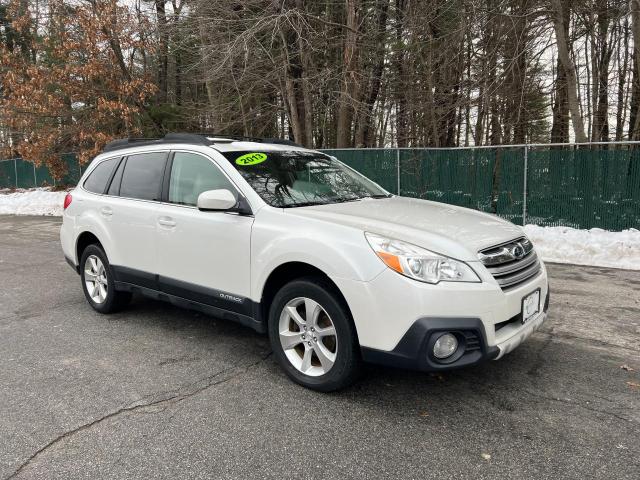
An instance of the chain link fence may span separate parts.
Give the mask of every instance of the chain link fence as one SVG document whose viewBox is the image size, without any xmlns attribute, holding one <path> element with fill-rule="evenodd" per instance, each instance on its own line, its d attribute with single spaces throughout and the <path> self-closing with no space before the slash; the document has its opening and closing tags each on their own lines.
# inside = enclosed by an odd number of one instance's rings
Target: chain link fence
<svg viewBox="0 0 640 480">
<path fill-rule="evenodd" d="M 61 181 L 57 182 L 51 175 L 48 168 L 44 165 L 38 166 L 31 162 L 18 158 L 0 160 L 0 188 L 29 188 L 60 185 L 67 186 L 72 186 L 76 185 L 82 174 L 83 170 L 74 153 L 72 153 L 62 155 L 62 159 L 66 166 L 66 173 Z"/>
<path fill-rule="evenodd" d="M 433 148 L 339 149 L 324 150 L 378 183 L 387 190 L 400 195 L 438 201 L 496 214 L 520 225 L 529 223 L 545 226 L 569 226 L 577 228 L 601 228 L 609 231 L 640 227 L 640 142 L 628 143 L 525 145 L 491 147 Z M 56 184 L 45 166 L 35 167 L 32 163 L 19 159 L 0 160 L 0 188 L 26 188 Z M 82 167 L 73 154 L 63 156 L 68 171 L 59 185 L 76 185 L 82 173 Z"/>
<path fill-rule="evenodd" d="M 570 226 L 576 228 L 601 228 L 609 231 L 640 227 L 640 143 L 630 142 L 584 145 L 570 144 L 456 148 L 348 149 L 325 150 L 381 185 L 385 189 L 400 195 L 438 201 L 496 214 L 520 225 L 529 223 L 544 226 Z"/>
</svg>

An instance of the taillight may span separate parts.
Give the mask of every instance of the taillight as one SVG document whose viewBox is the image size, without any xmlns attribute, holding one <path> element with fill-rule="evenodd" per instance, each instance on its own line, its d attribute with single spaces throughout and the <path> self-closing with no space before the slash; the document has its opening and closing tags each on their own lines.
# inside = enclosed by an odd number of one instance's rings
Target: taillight
<svg viewBox="0 0 640 480">
<path fill-rule="evenodd" d="M 71 204 L 72 200 L 72 196 L 69 192 L 68 195 L 67 193 L 64 199 L 63 208 L 65 211 L 70 204 Z"/>
</svg>

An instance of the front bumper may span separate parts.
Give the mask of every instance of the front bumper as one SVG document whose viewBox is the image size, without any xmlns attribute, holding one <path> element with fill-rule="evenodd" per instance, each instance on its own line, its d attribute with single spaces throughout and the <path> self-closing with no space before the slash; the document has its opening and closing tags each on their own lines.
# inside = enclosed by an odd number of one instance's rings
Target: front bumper
<svg viewBox="0 0 640 480">
<path fill-rule="evenodd" d="M 543 324 L 547 316 L 550 294 L 547 288 L 543 311 L 523 325 L 518 317 L 508 320 L 516 332 L 500 343 L 493 345 L 488 344 L 485 326 L 480 318 L 448 318 L 425 317 L 417 320 L 405 334 L 396 347 L 389 352 L 361 346 L 362 357 L 366 362 L 401 368 L 425 371 L 439 371 L 456 369 L 481 363 L 488 360 L 496 360 L 513 350 L 522 343 Z M 459 354 L 454 354 L 450 360 L 438 360 L 432 355 L 433 344 L 443 332 L 453 333 L 459 340 Z"/>
<path fill-rule="evenodd" d="M 332 278 L 346 299 L 354 321 L 361 346 L 384 351 L 393 350 L 417 320 L 427 317 L 456 319 L 461 318 L 479 318 L 484 326 L 487 344 L 491 346 L 497 346 L 517 334 L 521 327 L 510 324 L 500 329 L 501 325 L 521 313 L 523 298 L 536 290 L 540 290 L 542 300 L 546 297 L 548 286 L 547 272 L 544 266 L 539 274 L 527 282 L 503 291 L 488 271 L 478 263 L 474 267 L 481 279 L 482 283 L 444 282 L 434 285 L 416 281 L 401 275 L 388 268 L 371 281 L 366 282 L 336 278 Z"/>
<path fill-rule="evenodd" d="M 437 370 L 453 368 L 503 356 L 522 342 L 545 321 L 546 315 L 542 304 L 542 313 L 523 324 L 519 320 L 522 310 L 522 299 L 536 290 L 540 290 L 542 302 L 548 297 L 548 279 L 546 269 L 542 263 L 540 274 L 521 284 L 503 291 L 492 275 L 480 264 L 471 262 L 472 266 L 481 279 L 481 283 L 441 282 L 436 285 L 419 282 L 387 269 L 371 281 L 364 282 L 332 277 L 348 303 L 356 328 L 364 360 L 426 370 Z M 421 353 L 429 333 L 439 328 L 449 331 L 454 330 L 476 332 L 477 341 L 481 346 L 478 352 L 455 363 L 434 365 Z"/>
</svg>

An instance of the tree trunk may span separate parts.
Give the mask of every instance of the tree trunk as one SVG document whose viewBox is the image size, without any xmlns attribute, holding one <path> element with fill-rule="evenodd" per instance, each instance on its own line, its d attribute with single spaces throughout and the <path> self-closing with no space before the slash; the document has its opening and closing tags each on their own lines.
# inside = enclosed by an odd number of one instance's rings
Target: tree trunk
<svg viewBox="0 0 640 480">
<path fill-rule="evenodd" d="M 299 43 L 301 62 L 303 69 L 304 76 L 301 80 L 304 112 L 304 140 L 303 145 L 309 148 L 313 148 L 313 109 L 308 77 L 309 73 L 309 61 L 302 44 L 302 40 L 300 38 Z"/>
<path fill-rule="evenodd" d="M 343 53 L 343 66 L 344 70 L 342 76 L 341 89 L 338 102 L 338 111 L 336 123 L 337 131 L 337 138 L 336 143 L 337 148 L 351 147 L 351 130 L 353 114 L 353 102 L 357 80 L 357 44 L 358 36 L 357 31 L 358 27 L 357 12 L 357 0 L 345 0 L 346 14 L 346 29 Z"/>
<path fill-rule="evenodd" d="M 396 0 L 395 38 L 396 42 L 395 62 L 396 78 L 395 85 L 396 107 L 396 143 L 399 148 L 407 147 L 408 143 L 407 124 L 408 124 L 407 115 L 406 79 L 405 70 L 405 53 L 403 36 L 404 32 L 404 25 L 406 0 Z"/>
<path fill-rule="evenodd" d="M 609 69 L 611 57 L 613 52 L 608 40 L 610 19 L 606 0 L 601 0 L 598 12 L 598 41 L 599 49 L 597 61 L 598 74 L 597 77 L 597 103 L 594 104 L 594 127 L 591 138 L 595 141 L 600 141 L 604 142 L 609 141 Z"/>
<path fill-rule="evenodd" d="M 553 120 L 551 132 L 551 143 L 565 143 L 569 142 L 569 116 L 567 86 L 567 79 L 564 68 L 561 62 L 557 59 L 556 64 L 556 76 L 554 93 L 555 93 L 552 110 L 553 116 Z"/>
<path fill-rule="evenodd" d="M 502 140 L 502 129 L 499 116 L 500 103 L 497 94 L 497 90 L 496 86 L 498 82 L 497 74 L 498 48 L 500 34 L 498 22 L 498 15 L 494 12 L 498 7 L 494 2 L 490 2 L 490 7 L 493 12 L 489 24 L 490 32 L 488 46 L 488 63 L 487 72 L 489 91 L 487 91 L 488 95 L 488 109 L 489 115 L 487 127 L 487 143 L 493 145 L 499 145 Z M 499 162 L 497 162 L 497 168 L 499 168 Z"/>
<path fill-rule="evenodd" d="M 155 0 L 155 5 L 157 17 L 159 42 L 158 47 L 158 73 L 157 77 L 158 85 L 158 90 L 157 97 L 159 103 L 167 103 L 168 85 L 168 33 L 165 6 L 165 0 Z"/>
<path fill-rule="evenodd" d="M 357 127 L 354 144 L 358 147 L 372 147 L 376 140 L 371 136 L 371 127 L 375 119 L 373 112 L 375 103 L 379 95 L 386 55 L 386 31 L 389 1 L 387 0 L 379 0 L 376 6 L 377 13 L 376 32 L 376 53 L 369 83 L 368 89 L 365 93 L 364 104 L 360 111 L 357 123 Z"/>
<path fill-rule="evenodd" d="M 205 20 L 202 16 L 198 16 L 198 30 L 200 45 L 199 51 L 200 59 L 200 63 L 203 70 L 202 74 L 205 80 L 205 87 L 209 108 L 215 108 L 215 99 L 212 80 L 206 70 L 207 60 L 207 47 L 209 44 L 207 34 L 207 25 L 205 25 Z"/>
<path fill-rule="evenodd" d="M 553 20 L 556 37 L 558 53 L 558 57 L 565 71 L 567 82 L 568 105 L 574 132 L 576 142 L 581 143 L 586 143 L 587 139 L 584 128 L 584 123 L 580 111 L 577 92 L 577 83 L 575 67 L 570 55 L 568 41 L 566 33 L 562 4 L 561 0 L 552 0 L 553 8 Z"/>
<path fill-rule="evenodd" d="M 293 80 L 289 75 L 285 81 L 286 88 L 285 93 L 285 97 L 287 101 L 289 116 L 290 126 L 293 132 L 294 141 L 299 142 L 304 142 L 304 136 L 300 117 L 297 106 L 298 102 L 296 91 Z"/>
<path fill-rule="evenodd" d="M 511 0 L 510 12 L 513 18 L 511 27 L 507 30 L 504 45 L 505 78 L 504 95 L 503 142 L 522 144 L 526 142 L 526 125 L 524 119 L 525 114 L 524 101 L 525 84 L 527 63 L 527 43 L 526 20 L 527 0 Z"/>
<path fill-rule="evenodd" d="M 284 70 L 284 83 L 285 87 L 282 93 L 286 102 L 290 128 L 292 132 L 294 141 L 303 144 L 305 140 L 304 128 L 303 124 L 304 118 L 304 114 L 301 115 L 300 106 L 304 107 L 304 103 L 299 97 L 299 88 L 298 84 L 301 76 L 301 67 L 299 63 L 300 58 L 298 46 L 297 32 L 290 30 L 286 32 L 281 30 L 282 47 L 286 61 L 286 67 Z M 293 48 L 293 52 L 288 51 L 291 45 Z"/>
<path fill-rule="evenodd" d="M 633 78 L 632 82 L 633 86 L 632 98 L 630 106 L 630 125 L 629 136 L 630 140 L 640 140 L 640 0 L 630 0 L 630 6 L 632 21 L 633 45 Z"/>
<path fill-rule="evenodd" d="M 182 104 L 183 87 L 182 70 L 182 49 L 174 46 L 180 42 L 172 41 L 172 45 L 174 45 L 173 55 L 175 62 L 175 71 L 174 75 L 175 89 L 175 104 L 179 106 Z M 180 15 L 184 4 L 181 0 L 178 4 L 177 0 L 172 0 L 173 14 L 173 30 L 178 29 L 180 20 Z M 174 30 L 173 37 L 175 40 L 176 34 Z"/>
<path fill-rule="evenodd" d="M 622 141 L 624 128 L 626 118 L 626 98 L 627 98 L 625 90 L 626 80 L 628 73 L 629 54 L 628 50 L 629 46 L 629 30 L 628 19 L 625 18 L 623 29 L 624 29 L 622 45 L 622 60 L 618 54 L 618 63 L 620 71 L 618 82 L 617 108 L 616 117 L 616 124 L 615 141 Z M 618 49 L 619 55 L 620 53 L 620 49 Z"/>
</svg>

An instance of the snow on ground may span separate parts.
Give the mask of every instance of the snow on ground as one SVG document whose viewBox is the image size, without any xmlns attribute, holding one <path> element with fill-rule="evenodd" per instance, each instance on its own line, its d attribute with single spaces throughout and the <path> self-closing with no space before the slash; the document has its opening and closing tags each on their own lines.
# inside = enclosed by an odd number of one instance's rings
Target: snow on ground
<svg viewBox="0 0 640 480">
<path fill-rule="evenodd" d="M 49 188 L 38 188 L 25 190 L 21 189 L 14 191 L 4 190 L 0 190 L 0 214 L 31 215 L 62 216 L 63 202 L 67 191 L 53 191 Z"/>
<path fill-rule="evenodd" d="M 536 250 L 544 260 L 550 262 L 589 265 L 618 268 L 640 270 L 640 230 L 630 229 L 619 232 L 611 232 L 596 228 L 588 230 L 581 230 L 568 227 L 542 227 L 534 225 L 525 225 L 525 231 L 528 237 L 534 243 Z"/>
<path fill-rule="evenodd" d="M 640 270 L 640 230 L 631 229 L 620 232 L 611 232 L 599 229 L 581 230 L 568 227 L 542 227 L 528 224 L 525 228 L 526 234 L 534 243 L 538 252 L 545 261 L 551 262 L 577 264 Z M 55 192 L 47 188 L 39 188 L 19 191 L 0 190 L 0 214 L 61 216 L 65 191 Z"/>
</svg>

